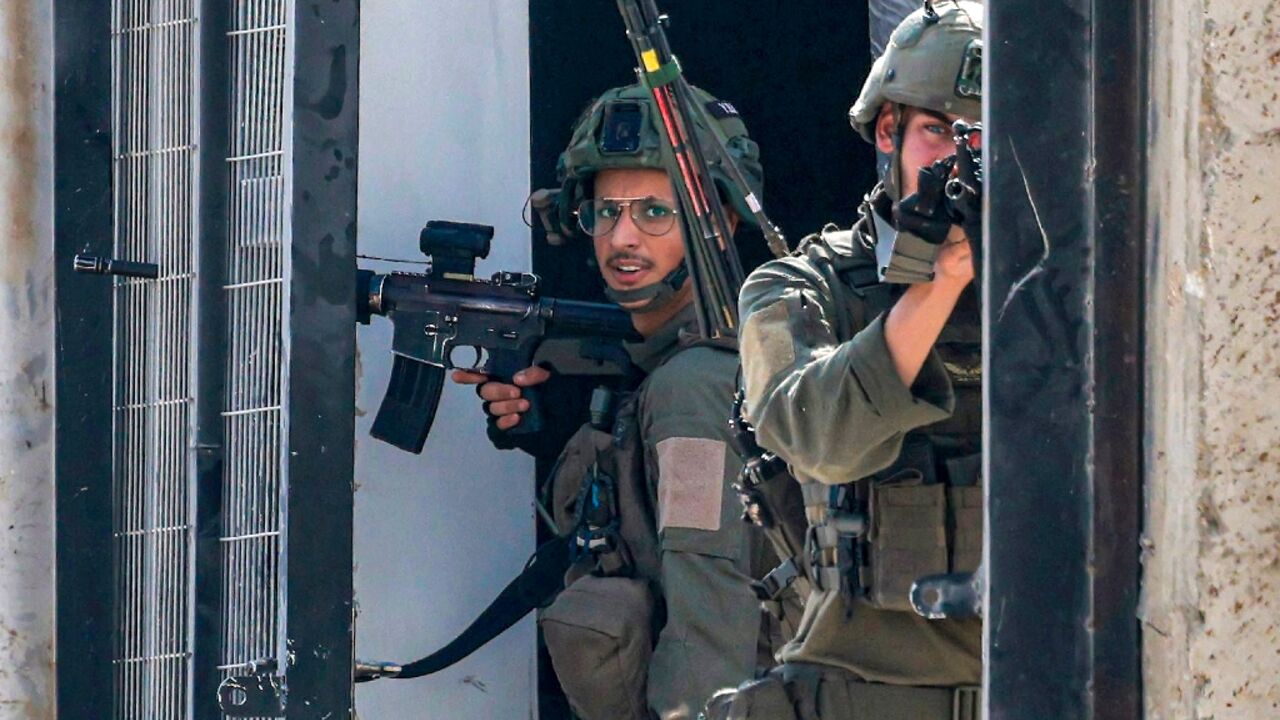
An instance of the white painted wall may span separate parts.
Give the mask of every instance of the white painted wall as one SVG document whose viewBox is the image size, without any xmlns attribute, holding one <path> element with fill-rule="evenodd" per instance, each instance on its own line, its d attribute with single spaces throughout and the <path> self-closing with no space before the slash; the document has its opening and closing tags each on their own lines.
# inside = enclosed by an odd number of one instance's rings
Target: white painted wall
<svg viewBox="0 0 1280 720">
<path fill-rule="evenodd" d="M 428 219 L 445 219 L 489 224 L 497 227 L 492 256 L 480 265 L 481 274 L 530 268 L 528 233 L 519 216 L 529 188 L 528 14 L 523 0 L 470 0 L 464 3 L 403 0 L 363 3 L 361 17 L 359 247 L 362 254 L 419 259 L 418 232 Z M 358 335 L 359 363 L 355 525 L 356 589 L 359 606 L 357 652 L 360 658 L 407 661 L 445 644 L 469 622 L 521 568 L 533 548 L 532 461 L 520 453 L 494 451 L 486 440 L 479 402 L 470 389 L 449 386 L 424 454 L 416 457 L 369 438 L 368 430 L 389 376 L 391 329 L 385 319 L 377 318 Z M 461 664 L 430 678 L 406 681 L 386 680 L 358 687 L 357 710 L 365 720 L 408 720 L 418 718 L 519 718 L 536 716 L 533 623 L 527 620 Z M 362 266 L 386 271 L 411 268 L 361 260 Z"/>
<path fill-rule="evenodd" d="M 1143 603 L 1146 716 L 1149 720 L 1280 719 L 1280 408 L 1280 88 L 1280 21 L 1275 0 L 1154 0 L 1153 5 L 1151 221 L 1155 252 L 1149 293 L 1150 439 Z"/>
<path fill-rule="evenodd" d="M 53 519 L 54 506 L 53 457 L 54 290 L 53 277 L 52 206 L 53 139 L 52 134 L 52 3 L 39 0 L 9 0 L 0 4 L 0 157 L 0 307 L 0 717 L 27 720 L 54 718 L 55 690 L 53 659 L 54 554 Z"/>
</svg>

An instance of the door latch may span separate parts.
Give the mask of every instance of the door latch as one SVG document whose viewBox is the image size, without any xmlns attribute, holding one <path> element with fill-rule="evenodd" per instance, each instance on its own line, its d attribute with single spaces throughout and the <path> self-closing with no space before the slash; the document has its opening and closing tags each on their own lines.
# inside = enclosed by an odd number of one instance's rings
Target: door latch
<svg viewBox="0 0 1280 720">
<path fill-rule="evenodd" d="M 74 257 L 73 266 L 75 272 L 91 274 L 111 275 L 149 279 L 157 279 L 159 275 L 159 264 L 114 259 L 82 254 L 78 254 Z"/>
</svg>

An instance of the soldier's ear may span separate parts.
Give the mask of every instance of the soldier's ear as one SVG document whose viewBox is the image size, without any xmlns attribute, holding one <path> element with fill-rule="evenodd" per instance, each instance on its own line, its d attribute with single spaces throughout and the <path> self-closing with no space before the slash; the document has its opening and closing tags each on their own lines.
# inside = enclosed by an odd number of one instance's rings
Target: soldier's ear
<svg viewBox="0 0 1280 720">
<path fill-rule="evenodd" d="M 887 155 L 894 152 L 894 133 L 898 122 L 897 109 L 891 102 L 885 102 L 882 106 L 875 122 L 875 134 L 876 146 L 879 151 Z"/>
<path fill-rule="evenodd" d="M 733 207 L 725 207 L 726 220 L 728 224 L 728 228 L 730 235 L 735 234 L 741 218 Z"/>
</svg>

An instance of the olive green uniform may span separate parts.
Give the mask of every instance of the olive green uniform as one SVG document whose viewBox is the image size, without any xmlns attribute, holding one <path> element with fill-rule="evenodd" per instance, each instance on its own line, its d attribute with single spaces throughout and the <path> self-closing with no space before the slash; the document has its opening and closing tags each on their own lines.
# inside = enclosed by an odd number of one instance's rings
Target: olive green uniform
<svg viewBox="0 0 1280 720">
<path fill-rule="evenodd" d="M 914 582 L 928 576 L 976 571 L 981 555 L 981 327 L 975 288 L 965 290 L 910 388 L 901 381 L 885 339 L 885 317 L 905 283 L 928 282 L 947 225 L 958 225 L 972 238 L 980 241 L 980 177 L 969 154 L 959 194 L 923 193 L 924 184 L 910 198 L 901 197 L 908 171 L 928 180 L 951 175 L 952 166 L 904 167 L 903 151 L 911 108 L 975 119 L 981 116 L 982 5 L 971 0 L 934 0 L 908 15 L 896 28 L 883 55 L 877 60 L 848 116 L 861 137 L 881 148 L 886 133 L 893 146 L 883 184 L 869 194 L 858 223 L 847 233 L 830 228 L 802 243 L 796 255 L 765 264 L 749 277 L 740 296 L 741 344 L 746 417 L 755 427 L 757 444 L 785 460 L 802 489 L 806 535 L 802 564 L 812 587 L 796 637 L 780 652 L 784 664 L 765 677 L 715 696 L 706 709 L 714 720 L 969 720 L 980 715 L 981 623 L 975 619 L 925 620 L 909 604 Z"/>
<path fill-rule="evenodd" d="M 811 592 L 796 636 L 780 653 L 782 675 L 816 668 L 816 701 L 804 718 L 929 718 L 933 707 L 950 718 L 951 692 L 943 689 L 903 695 L 879 685 L 950 688 L 981 683 L 981 624 L 979 620 L 927 620 L 908 609 L 907 594 L 912 578 L 938 572 L 973 570 L 980 556 L 981 500 L 975 460 L 980 436 L 980 334 L 973 291 L 969 291 L 910 389 L 901 382 L 884 339 L 884 312 L 891 303 L 889 287 L 875 284 L 874 232 L 868 216 L 851 232 L 828 231 L 804 244 L 797 256 L 772 261 L 751 274 L 741 293 L 743 371 L 747 417 L 755 426 L 759 443 L 785 459 L 805 491 L 809 525 L 822 524 L 830 488 L 870 477 L 870 539 L 882 546 L 869 571 L 871 591 L 863 595 L 845 584 L 848 574 L 819 577 L 824 570 L 810 558 Z M 905 442 L 924 440 L 935 454 L 939 471 L 929 477 L 901 473 Z M 767 699 L 757 701 L 756 710 L 739 708 L 727 717 L 772 718 Z M 924 558 L 889 548 L 900 538 L 898 550 L 925 547 Z M 955 415 L 957 391 L 964 392 L 963 413 Z M 789 710 L 798 704 L 794 696 L 782 702 Z"/>
<path fill-rule="evenodd" d="M 584 720 L 682 719 L 695 717 L 712 691 L 740 681 L 771 662 L 773 640 L 799 620 L 766 621 L 753 584 L 778 562 L 762 533 L 743 522 L 734 488 L 742 464 L 728 444 L 738 359 L 735 350 L 700 341 L 690 332 L 695 310 L 689 306 L 642 344 L 629 348 L 634 362 L 649 374 L 636 391 L 619 404 L 610 432 L 584 426 L 566 446 L 554 477 L 552 510 L 562 533 L 573 533 L 573 547 L 590 551 L 569 571 L 564 592 L 539 615 L 543 636 L 571 706 Z M 551 232 L 602 237 L 612 231 L 584 221 L 582 202 L 593 199 L 595 176 L 604 170 L 675 169 L 653 91 L 643 83 L 608 90 L 585 110 L 557 164 L 560 189 L 541 219 Z M 752 207 L 761 201 L 763 178 L 758 149 L 733 105 L 694 88 L 693 95 L 706 110 L 695 114 L 690 130 L 705 146 L 722 141 L 726 152 L 709 158 L 710 180 L 747 225 L 754 222 Z M 675 302 L 691 271 L 682 265 L 647 286 L 623 289 L 606 287 L 605 296 L 635 312 L 652 313 Z M 745 191 L 731 177 L 739 174 L 747 180 Z"/>
<path fill-rule="evenodd" d="M 555 513 L 563 531 L 576 523 L 574 506 L 584 474 L 594 467 L 614 475 L 618 489 L 620 557 L 607 553 L 587 573 L 571 570 L 569 587 L 540 617 L 553 662 L 575 712 L 588 720 L 640 717 L 693 718 L 712 691 L 756 674 L 762 626 L 760 603 L 751 587 L 753 573 L 771 561 L 761 536 L 740 519 L 741 509 L 732 488 L 741 464 L 727 444 L 727 423 L 737 368 L 736 352 L 690 341 L 684 333 L 692 316 L 691 307 L 645 342 L 629 347 L 633 360 L 650 375 L 621 407 L 611 435 L 584 427 L 566 449 L 555 482 Z M 655 629 L 652 637 L 644 629 L 645 619 Z M 606 635 L 605 649 L 595 649 Z"/>
</svg>

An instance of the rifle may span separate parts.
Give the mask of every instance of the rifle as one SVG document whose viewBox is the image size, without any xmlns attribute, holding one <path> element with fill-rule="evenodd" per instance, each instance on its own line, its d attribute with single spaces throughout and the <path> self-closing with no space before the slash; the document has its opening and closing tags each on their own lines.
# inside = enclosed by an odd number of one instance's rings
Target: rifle
<svg viewBox="0 0 1280 720">
<path fill-rule="evenodd" d="M 668 169 L 681 209 L 685 232 L 687 264 L 695 289 L 694 295 L 700 333 L 706 338 L 734 337 L 738 326 L 737 301 L 744 274 L 722 204 L 712 179 L 710 160 L 714 156 L 731 181 L 743 195 L 775 255 L 786 255 L 786 243 L 778 229 L 771 223 L 716 130 L 716 124 L 697 100 L 673 53 L 664 28 L 669 19 L 659 11 L 654 0 L 616 0 L 639 65 L 637 73 L 641 81 L 652 90 L 671 153 Z M 700 123 L 709 129 L 705 138 L 693 130 Z"/>
<path fill-rule="evenodd" d="M 981 149 L 978 143 L 983 128 L 980 123 L 970 124 L 957 120 L 952 125 L 956 154 L 919 169 L 916 194 L 903 199 L 893 209 L 896 232 L 876 215 L 878 238 L 892 238 L 892 242 L 877 242 L 876 252 L 881 282 L 901 284 L 927 282 L 933 279 L 933 264 L 952 224 L 961 226 L 970 239 L 975 272 L 981 268 L 981 250 L 983 175 Z"/>
<path fill-rule="evenodd" d="M 957 119 L 953 124 L 953 138 L 956 148 L 956 172 L 947 182 L 944 188 L 949 213 L 962 228 L 970 240 L 975 276 L 974 285 L 981 288 L 982 249 L 982 227 L 983 186 L 984 178 L 981 148 L 982 123 L 969 124 Z"/>
<path fill-rule="evenodd" d="M 372 315 L 383 315 L 393 322 L 393 367 L 389 384 L 372 426 L 371 436 L 408 451 L 420 454 L 433 422 L 448 370 L 458 368 L 482 373 L 510 384 L 515 373 L 533 365 L 541 347 L 550 339 L 578 340 L 576 353 L 587 365 L 577 369 L 576 374 L 606 374 L 627 361 L 619 342 L 641 340 L 628 314 L 614 305 L 540 297 L 538 276 L 526 273 L 498 272 L 488 281 L 474 277 L 476 259 L 488 257 L 494 228 L 487 226 L 433 220 L 421 231 L 420 248 L 431 260 L 429 272 L 380 274 L 359 269 L 357 281 L 357 320 L 369 325 Z M 531 405 L 511 433 L 530 434 L 542 430 L 540 395 L 535 388 L 523 388 L 522 395 Z M 465 347 L 475 353 L 471 364 L 458 364 L 454 356 Z"/>
</svg>

